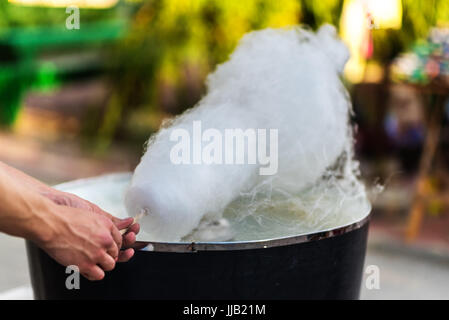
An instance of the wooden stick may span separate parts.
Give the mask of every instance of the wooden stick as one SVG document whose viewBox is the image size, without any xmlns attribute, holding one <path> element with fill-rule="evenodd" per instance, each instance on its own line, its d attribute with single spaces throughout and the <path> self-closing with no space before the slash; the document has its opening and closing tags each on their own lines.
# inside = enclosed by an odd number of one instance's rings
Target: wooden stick
<svg viewBox="0 0 449 320">
<path fill-rule="evenodd" d="M 141 218 L 147 214 L 146 211 L 143 211 L 140 213 L 135 217 L 134 216 L 133 222 L 130 226 L 124 229 L 120 230 L 120 233 L 123 235 L 128 231 L 131 226 L 138 222 Z"/>
</svg>

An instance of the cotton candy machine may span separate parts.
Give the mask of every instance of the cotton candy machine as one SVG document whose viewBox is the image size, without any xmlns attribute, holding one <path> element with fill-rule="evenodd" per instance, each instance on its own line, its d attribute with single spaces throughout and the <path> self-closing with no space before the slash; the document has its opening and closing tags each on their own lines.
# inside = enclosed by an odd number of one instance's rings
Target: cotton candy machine
<svg viewBox="0 0 449 320">
<path fill-rule="evenodd" d="M 80 288 L 70 290 L 66 288 L 66 280 L 69 275 L 65 269 L 32 243 L 27 243 L 28 255 L 33 288 L 36 299 L 358 299 L 361 283 L 369 221 L 369 206 L 360 206 L 361 213 L 356 220 L 333 228 L 307 233 L 281 235 L 276 233 L 276 228 L 271 228 L 273 233 L 262 233 L 258 236 L 250 233 L 237 232 L 235 239 L 224 242 L 192 242 L 162 243 L 146 241 L 144 233 L 138 235 L 136 246 L 140 248 L 130 262 L 120 264 L 112 271 L 107 273 L 104 280 L 97 282 L 90 282 L 81 277 Z M 106 210 L 120 217 L 125 215 L 122 198 L 125 189 L 129 182 L 130 174 L 115 174 L 101 177 L 74 181 L 56 187 L 74 193 L 96 203 Z"/>
</svg>

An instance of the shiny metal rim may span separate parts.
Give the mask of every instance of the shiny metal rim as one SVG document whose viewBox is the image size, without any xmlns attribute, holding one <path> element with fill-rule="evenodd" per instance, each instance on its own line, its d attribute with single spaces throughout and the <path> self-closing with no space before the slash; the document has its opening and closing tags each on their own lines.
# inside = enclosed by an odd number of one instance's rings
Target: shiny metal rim
<svg viewBox="0 0 449 320">
<path fill-rule="evenodd" d="M 244 250 L 253 249 L 260 249 L 291 245 L 330 238 L 347 233 L 365 226 L 370 221 L 370 216 L 369 213 L 366 217 L 359 221 L 345 226 L 333 229 L 309 234 L 279 238 L 262 240 L 246 241 L 209 242 L 148 242 L 140 241 L 136 242 L 135 248 L 146 251 L 163 252 L 176 252 L 180 253 L 185 252 L 210 251 Z"/>
<path fill-rule="evenodd" d="M 146 251 L 165 252 L 178 252 L 217 251 L 236 250 L 259 249 L 290 245 L 325 239 L 344 234 L 362 227 L 368 223 L 371 215 L 368 213 L 365 218 L 354 223 L 328 230 L 325 230 L 314 233 L 270 239 L 247 241 L 206 242 L 167 242 L 137 241 L 133 248 Z M 118 181 L 129 178 L 132 174 L 128 172 L 108 174 L 101 176 L 83 179 L 80 179 L 57 185 L 55 187 L 61 190 L 68 191 L 74 187 L 78 187 L 94 183 L 99 179 L 110 179 L 111 182 Z"/>
</svg>

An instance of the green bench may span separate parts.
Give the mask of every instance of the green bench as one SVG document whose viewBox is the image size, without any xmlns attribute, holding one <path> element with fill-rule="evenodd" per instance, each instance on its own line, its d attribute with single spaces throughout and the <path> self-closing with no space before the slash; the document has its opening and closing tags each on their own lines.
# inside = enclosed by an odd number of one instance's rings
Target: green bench
<svg viewBox="0 0 449 320">
<path fill-rule="evenodd" d="M 43 59 L 42 55 L 52 53 L 54 57 L 58 57 L 58 52 L 81 52 L 86 49 L 100 51 L 105 44 L 114 42 L 123 37 L 127 29 L 127 22 L 122 20 L 113 20 L 91 23 L 81 23 L 80 29 L 67 30 L 65 26 L 57 27 L 22 28 L 10 29 L 0 34 L 0 126 L 10 126 L 14 123 L 21 105 L 22 96 L 31 88 L 44 89 L 54 85 L 62 78 L 69 78 L 71 74 L 101 67 L 102 61 L 88 61 L 81 59 L 72 59 L 68 62 L 52 63 L 52 56 Z"/>
</svg>

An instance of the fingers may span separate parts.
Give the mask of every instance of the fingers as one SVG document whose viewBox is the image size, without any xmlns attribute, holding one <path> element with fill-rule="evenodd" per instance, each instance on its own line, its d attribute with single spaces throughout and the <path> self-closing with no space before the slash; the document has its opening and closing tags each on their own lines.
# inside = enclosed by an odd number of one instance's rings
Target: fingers
<svg viewBox="0 0 449 320">
<path fill-rule="evenodd" d="M 124 235 L 123 236 L 123 245 L 122 243 L 123 248 L 128 248 L 132 246 L 135 242 L 136 240 L 136 236 L 134 232 L 128 232 Z"/>
<path fill-rule="evenodd" d="M 118 258 L 119 250 L 119 249 L 116 242 L 115 241 L 111 241 L 111 243 L 107 248 L 106 250 L 107 254 L 111 256 L 114 260 Z"/>
<path fill-rule="evenodd" d="M 116 259 L 109 254 L 104 251 L 98 256 L 93 263 L 96 263 L 86 268 L 82 269 L 81 274 L 89 280 L 94 281 L 98 280 L 102 280 L 105 276 L 105 271 L 110 271 L 114 269 L 116 264 Z M 117 258 L 118 260 L 118 255 Z"/>
<path fill-rule="evenodd" d="M 91 281 L 96 281 L 104 279 L 105 273 L 100 267 L 96 265 L 92 265 L 85 270 L 80 273 L 86 278 Z"/>
<path fill-rule="evenodd" d="M 134 220 L 131 216 L 130 218 L 128 218 L 120 220 L 120 219 L 114 223 L 117 228 L 117 229 L 121 230 L 126 229 L 132 227 L 133 222 L 134 224 Z"/>
<path fill-rule="evenodd" d="M 114 241 L 118 248 L 119 250 L 122 246 L 122 236 L 119 230 L 112 223 L 111 228 L 111 234 L 114 240 Z"/>
<path fill-rule="evenodd" d="M 127 249 L 122 251 L 121 250 L 118 258 L 118 262 L 126 262 L 130 260 L 134 254 L 134 249 L 130 248 Z"/>
<path fill-rule="evenodd" d="M 119 223 L 123 220 L 112 215 L 108 214 L 110 217 L 110 218 L 114 225 L 120 224 Z"/>
<path fill-rule="evenodd" d="M 114 269 L 116 263 L 114 258 L 107 254 L 104 254 L 100 261 L 98 261 L 99 266 L 105 271 L 110 271 Z"/>
<path fill-rule="evenodd" d="M 110 271 L 115 268 L 116 262 L 109 254 L 104 254 L 98 263 L 98 265 L 93 265 L 89 267 L 85 270 L 81 272 L 84 277 L 91 281 L 95 281 L 102 280 L 105 276 L 105 271 Z M 118 257 L 118 262 L 126 262 L 130 260 L 133 256 L 135 252 L 133 248 L 128 248 L 128 249 L 121 251 Z"/>
<path fill-rule="evenodd" d="M 135 234 L 136 236 L 139 232 L 140 231 L 140 227 L 139 223 L 135 223 L 128 228 L 128 233 L 132 233 L 131 232 Z"/>
<path fill-rule="evenodd" d="M 86 267 L 81 270 L 81 274 L 89 280 L 94 281 L 98 280 L 102 280 L 105 276 L 105 271 L 110 271 L 114 269 L 116 264 L 116 260 L 107 253 L 103 251 L 103 254 L 99 255 L 94 263 L 96 263 Z"/>
<path fill-rule="evenodd" d="M 138 223 L 134 223 L 128 227 L 126 232 L 123 236 L 123 241 L 122 246 L 123 248 L 127 248 L 132 247 L 136 240 L 136 234 L 138 234 L 140 230 L 140 226 Z M 125 225 L 125 222 L 118 224 L 120 225 L 118 226 Z M 126 223 L 128 223 L 127 220 Z"/>
<path fill-rule="evenodd" d="M 56 248 L 48 248 L 49 254 L 56 257 L 54 258 L 63 265 L 79 265 L 81 274 L 86 278 L 90 280 L 102 280 L 105 276 L 105 272 L 110 271 L 114 269 L 117 261 L 124 262 L 129 260 L 134 254 L 134 249 L 129 249 L 120 251 L 122 244 L 131 245 L 135 242 L 136 238 L 135 231 L 139 232 L 139 226 L 131 226 L 134 222 L 133 218 L 121 220 L 117 220 L 118 228 L 111 218 L 103 215 L 94 214 L 90 211 L 83 208 L 77 208 L 65 206 L 55 206 L 55 209 L 62 212 L 60 215 L 62 224 L 61 231 L 61 238 L 62 245 Z M 135 232 L 128 232 L 123 238 L 118 227 L 129 228 Z"/>
</svg>

